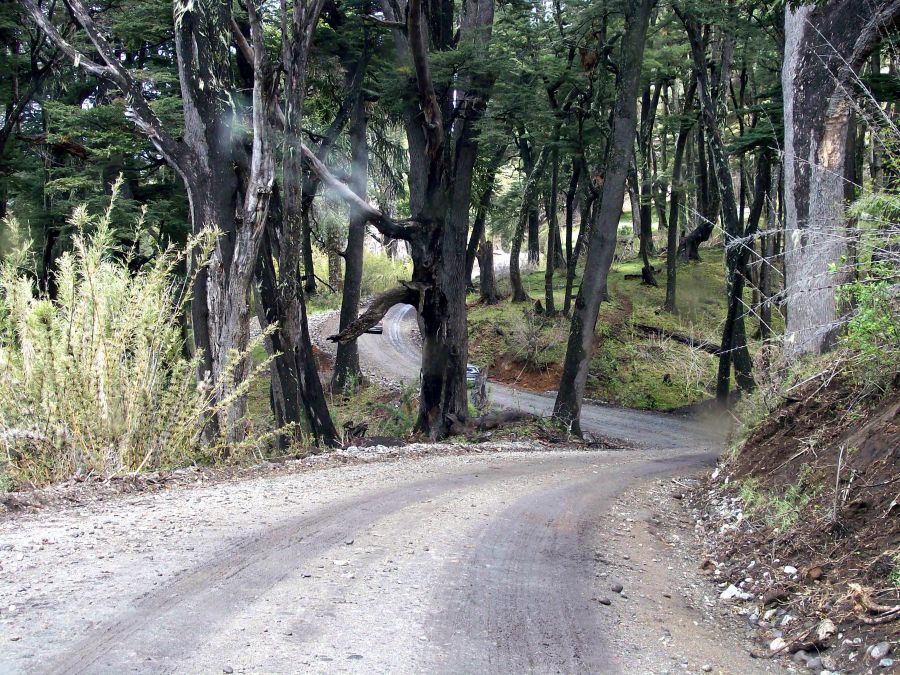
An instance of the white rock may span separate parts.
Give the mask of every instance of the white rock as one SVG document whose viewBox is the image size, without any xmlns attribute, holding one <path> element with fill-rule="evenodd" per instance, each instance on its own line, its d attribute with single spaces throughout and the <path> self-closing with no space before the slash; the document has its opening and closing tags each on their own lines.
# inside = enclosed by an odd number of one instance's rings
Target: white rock
<svg viewBox="0 0 900 675">
<path fill-rule="evenodd" d="M 879 660 L 887 656 L 890 651 L 891 647 L 888 642 L 881 642 L 872 647 L 870 655 L 873 660 Z"/>
<path fill-rule="evenodd" d="M 779 637 L 772 640 L 769 646 L 771 652 L 776 652 L 780 651 L 785 648 L 787 643 L 784 639 Z"/>
<path fill-rule="evenodd" d="M 826 618 L 819 623 L 816 630 L 816 635 L 819 642 L 823 642 L 836 633 L 836 626 L 831 620 Z"/>
<path fill-rule="evenodd" d="M 725 600 L 732 600 L 736 599 L 743 600 L 749 600 L 752 596 L 751 594 L 741 590 L 731 583 L 720 595 L 720 599 Z"/>
<path fill-rule="evenodd" d="M 788 565 L 783 568 L 784 573 L 790 576 L 791 576 L 797 573 L 798 571 L 796 567 L 789 565 Z"/>
</svg>

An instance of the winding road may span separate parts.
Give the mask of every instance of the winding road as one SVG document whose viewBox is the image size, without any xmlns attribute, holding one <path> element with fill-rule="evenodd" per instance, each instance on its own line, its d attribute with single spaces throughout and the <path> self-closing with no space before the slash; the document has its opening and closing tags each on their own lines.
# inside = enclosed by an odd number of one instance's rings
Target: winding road
<svg viewBox="0 0 900 675">
<path fill-rule="evenodd" d="M 599 436 L 649 448 L 678 448 L 693 444 L 716 447 L 722 443 L 721 420 L 640 411 L 604 405 L 585 403 L 582 408 L 581 424 L 584 431 Z M 359 341 L 360 355 L 364 368 L 384 376 L 415 383 L 418 379 L 421 354 L 414 336 L 416 325 L 416 309 L 409 305 L 396 305 L 389 310 L 384 319 L 384 334 L 365 334 Z M 515 409 L 542 416 L 549 416 L 553 411 L 554 395 L 536 393 L 495 383 L 489 383 L 489 394 L 492 404 L 502 408 Z M 336 318 L 327 327 L 331 333 L 337 333 Z"/>
<path fill-rule="evenodd" d="M 562 673 L 657 672 L 672 664 L 652 633 L 661 617 L 688 628 L 678 660 L 702 647 L 694 614 L 684 617 L 684 602 L 656 593 L 648 630 L 635 631 L 628 607 L 651 601 L 640 595 L 622 608 L 602 608 L 597 597 L 608 590 L 609 555 L 632 562 L 635 575 L 660 580 L 673 569 L 667 550 L 657 554 L 608 533 L 615 505 L 649 482 L 711 465 L 720 442 L 688 419 L 585 405 L 585 426 L 599 434 L 631 440 L 639 450 L 544 449 L 538 446 L 449 446 L 420 455 L 368 460 L 363 449 L 349 465 L 298 465 L 274 475 L 185 485 L 101 501 L 51 507 L 33 514 L 8 514 L 0 520 L 0 673 L 421 673 Z M 415 380 L 418 355 L 411 333 L 411 309 L 397 307 L 388 316 L 385 335 L 361 338 L 366 365 Z M 495 403 L 546 413 L 553 399 L 494 385 L 490 390 Z M 715 646 L 721 632 L 710 627 L 706 641 Z"/>
</svg>

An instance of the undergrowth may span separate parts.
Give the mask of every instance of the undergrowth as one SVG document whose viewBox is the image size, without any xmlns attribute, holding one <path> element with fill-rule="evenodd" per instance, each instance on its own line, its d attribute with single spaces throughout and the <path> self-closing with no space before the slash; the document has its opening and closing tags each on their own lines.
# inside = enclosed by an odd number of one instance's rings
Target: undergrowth
<svg viewBox="0 0 900 675">
<path fill-rule="evenodd" d="M 191 358 L 183 356 L 182 318 L 189 284 L 175 273 L 194 244 L 210 250 L 215 233 L 208 233 L 183 250 L 169 249 L 157 252 L 151 261 L 133 272 L 134 252 L 116 248 L 112 218 L 115 191 L 107 211 L 95 217 L 83 207 L 75 210 L 69 222 L 76 231 L 72 250 L 60 258 L 56 275 L 58 294 L 53 300 L 37 290 L 27 271 L 26 247 L 20 255 L 5 258 L 0 277 L 0 391 L 0 475 L 6 488 L 20 482 L 41 484 L 88 473 L 110 474 L 164 468 L 192 461 L 218 459 L 225 445 L 221 439 L 201 443 L 201 434 L 209 417 L 224 410 L 230 402 L 212 403 L 213 383 L 196 381 L 201 355 Z M 230 448 L 234 456 L 242 449 Z"/>
</svg>

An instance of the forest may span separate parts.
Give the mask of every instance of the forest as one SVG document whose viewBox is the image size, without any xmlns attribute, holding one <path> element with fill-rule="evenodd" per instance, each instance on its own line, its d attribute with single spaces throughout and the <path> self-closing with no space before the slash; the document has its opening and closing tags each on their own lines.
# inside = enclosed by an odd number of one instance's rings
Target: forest
<svg viewBox="0 0 900 675">
<path fill-rule="evenodd" d="M 4 120 L 0 137 L 0 239 L 3 273 L 0 295 L 0 426 L 6 476 L 41 482 L 84 470 L 129 471 L 235 457 L 248 447 L 265 456 L 339 446 L 350 440 L 335 411 L 365 383 L 357 340 L 400 304 L 415 307 L 421 352 L 419 376 L 393 405 L 411 411 L 406 434 L 438 441 L 484 416 L 470 401 L 466 367 L 500 377 L 504 357 L 554 395 L 552 422 L 577 437 L 585 396 L 646 408 L 687 406 L 714 399 L 724 417 L 795 365 L 840 352 L 841 367 L 877 399 L 896 387 L 900 356 L 898 333 L 898 27 L 900 4 L 888 0 L 800 2 L 769 0 L 427 2 L 152 0 L 21 0 L 2 3 Z M 339 313 L 328 368 L 309 320 L 327 309 Z M 665 358 L 669 370 L 619 387 L 621 364 L 638 373 Z M 653 390 L 668 386 L 686 393 L 657 395 Z"/>
<path fill-rule="evenodd" d="M 897 673 L 900 621 L 900 0 L 0 0 L 0 672 L 774 673 Z"/>
</svg>

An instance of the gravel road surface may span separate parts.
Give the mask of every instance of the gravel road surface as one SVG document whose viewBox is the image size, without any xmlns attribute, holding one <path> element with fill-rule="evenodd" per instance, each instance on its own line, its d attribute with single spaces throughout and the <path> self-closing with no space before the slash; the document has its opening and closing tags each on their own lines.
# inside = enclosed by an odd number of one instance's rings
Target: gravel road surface
<svg viewBox="0 0 900 675">
<path fill-rule="evenodd" d="M 598 530 L 611 500 L 641 479 L 683 472 L 712 462 L 712 454 L 639 451 L 567 451 L 511 452 L 431 457 L 343 467 L 199 487 L 184 487 L 77 508 L 53 509 L 0 522 L 2 637 L 0 672 L 99 673 L 152 672 L 624 672 L 628 670 L 609 649 L 596 600 L 598 576 L 594 554 L 605 549 Z"/>
</svg>

